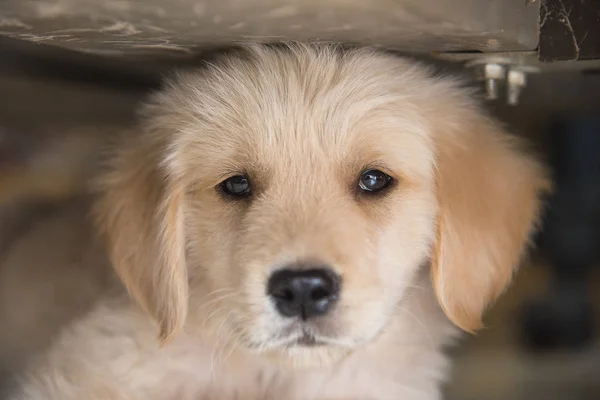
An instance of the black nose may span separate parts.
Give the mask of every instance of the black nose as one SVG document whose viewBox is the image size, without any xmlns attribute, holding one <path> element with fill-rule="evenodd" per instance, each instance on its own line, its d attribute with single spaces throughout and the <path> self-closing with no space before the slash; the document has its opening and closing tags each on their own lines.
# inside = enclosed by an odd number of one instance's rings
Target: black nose
<svg viewBox="0 0 600 400">
<path fill-rule="evenodd" d="M 316 268 L 314 269 L 284 269 L 274 272 L 268 282 L 268 293 L 275 303 L 277 309 L 282 316 L 289 317 L 299 317 L 306 320 L 312 317 L 326 314 L 338 300 L 340 287 L 340 277 L 328 268 Z"/>
</svg>

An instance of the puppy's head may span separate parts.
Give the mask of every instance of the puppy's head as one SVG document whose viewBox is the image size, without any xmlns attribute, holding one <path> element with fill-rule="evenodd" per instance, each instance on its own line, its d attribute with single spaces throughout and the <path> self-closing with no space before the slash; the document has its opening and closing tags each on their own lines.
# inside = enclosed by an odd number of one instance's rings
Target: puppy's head
<svg viewBox="0 0 600 400">
<path fill-rule="evenodd" d="M 187 313 L 237 344 L 252 351 L 286 357 L 295 362 L 327 362 L 372 340 L 388 324 L 407 289 L 413 285 L 420 268 L 430 268 L 433 286 L 442 309 L 455 324 L 469 332 L 479 327 L 482 311 L 508 284 L 538 211 L 538 191 L 546 186 L 540 167 L 520 152 L 472 103 L 465 91 L 449 80 L 432 78 L 422 66 L 368 50 L 352 50 L 296 45 L 283 48 L 253 47 L 224 57 L 200 71 L 180 75 L 147 105 L 145 131 L 120 147 L 111 171 L 102 178 L 103 195 L 97 205 L 99 221 L 106 233 L 113 264 L 133 296 L 157 319 L 164 340 L 180 330 Z"/>
</svg>

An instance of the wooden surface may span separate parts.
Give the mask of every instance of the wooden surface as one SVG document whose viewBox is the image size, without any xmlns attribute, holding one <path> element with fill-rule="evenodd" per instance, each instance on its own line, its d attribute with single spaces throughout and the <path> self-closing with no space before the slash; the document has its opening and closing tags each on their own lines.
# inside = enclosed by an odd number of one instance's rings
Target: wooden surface
<svg viewBox="0 0 600 400">
<path fill-rule="evenodd" d="M 163 58 L 184 57 L 199 53 L 209 47 L 238 42 L 269 42 L 287 40 L 341 41 L 423 51 L 512 51 L 535 50 L 538 41 L 540 1 L 518 0 L 280 0 L 5 0 L 0 3 L 0 34 L 11 38 L 54 45 L 81 51 L 125 57 L 140 57 L 150 55 Z"/>
</svg>

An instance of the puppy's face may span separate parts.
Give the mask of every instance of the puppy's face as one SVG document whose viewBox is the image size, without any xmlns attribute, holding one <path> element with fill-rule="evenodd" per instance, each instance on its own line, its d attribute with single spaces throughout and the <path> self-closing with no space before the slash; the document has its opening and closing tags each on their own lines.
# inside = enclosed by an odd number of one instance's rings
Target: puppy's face
<svg viewBox="0 0 600 400">
<path fill-rule="evenodd" d="M 476 150 L 487 148 L 492 174 L 471 179 L 476 174 L 472 152 L 460 153 L 465 139 L 453 133 L 461 122 L 478 115 L 475 111 L 456 116 L 462 93 L 451 85 L 431 79 L 416 66 L 391 57 L 360 51 L 346 54 L 326 48 L 293 47 L 283 50 L 256 48 L 246 54 L 228 58 L 202 72 L 180 76 L 173 86 L 155 98 L 146 137 L 150 145 L 122 154 L 111 177 L 106 178 L 109 193 L 99 207 L 111 241 L 114 265 L 134 296 L 160 321 L 164 336 L 176 330 L 188 306 L 188 313 L 245 349 L 301 363 L 328 362 L 372 340 L 388 324 L 407 288 L 413 285 L 419 268 L 428 268 L 433 255 L 432 273 L 440 304 L 452 320 L 466 329 L 474 328 L 485 305 L 505 287 L 536 212 L 537 169 L 499 141 L 495 134 L 483 130 L 484 140 Z M 509 205 L 519 218 L 499 210 L 510 222 L 486 216 L 495 205 L 487 200 L 506 188 L 503 181 L 494 182 L 502 168 L 520 171 L 519 188 L 531 183 L 520 204 Z M 119 212 L 137 214 L 130 227 L 138 220 L 147 236 L 140 239 L 162 250 L 140 255 L 123 244 L 126 234 L 116 219 Z M 120 184 L 130 200 L 139 199 L 150 209 L 133 212 L 114 191 Z M 458 230 L 474 228 L 472 246 L 488 246 L 470 255 Z M 452 278 L 481 286 L 480 293 L 457 294 Z M 473 278 L 461 272 L 466 263 L 491 263 L 490 272 L 477 272 Z M 154 272 L 135 267 L 144 259 L 157 265 Z M 451 217 L 466 207 L 473 215 L 457 221 Z M 141 220 L 155 212 L 154 228 Z M 443 126 L 453 138 L 436 138 Z M 490 249 L 492 239 L 501 241 L 502 250 Z M 122 178 L 136 169 L 138 178 Z M 187 303 L 188 280 L 193 300 Z M 144 180 L 154 180 L 154 187 L 146 187 Z M 149 158 L 143 168 L 138 157 Z M 456 252 L 465 254 L 453 261 Z"/>
<path fill-rule="evenodd" d="M 303 74 L 298 59 L 281 57 L 278 71 L 257 67 L 243 71 L 229 70 L 221 75 L 222 95 L 205 88 L 200 78 L 184 77 L 185 84 L 206 90 L 200 102 L 202 124 L 193 123 L 179 136 L 171 167 L 185 182 L 184 220 L 188 243 L 188 265 L 200 269 L 199 278 L 206 281 L 205 291 L 214 292 L 222 309 L 212 318 L 234 333 L 243 346 L 261 352 L 290 354 L 295 360 L 341 353 L 368 342 L 383 328 L 419 267 L 426 261 L 435 231 L 436 201 L 433 169 L 434 157 L 428 130 L 417 113 L 379 77 L 359 71 L 341 71 L 339 65 L 315 65 Z"/>
<path fill-rule="evenodd" d="M 222 312 L 214 315 L 225 319 L 224 325 L 235 333 L 243 346 L 263 352 L 308 353 L 354 348 L 370 340 L 387 322 L 406 286 L 411 284 L 416 271 L 426 260 L 435 230 L 436 205 L 433 172 L 433 156 L 426 129 L 411 116 L 394 112 L 386 104 L 377 109 L 363 106 L 368 99 L 345 101 L 345 95 L 324 101 L 310 97 L 299 88 L 291 86 L 274 101 L 263 101 L 258 107 L 246 106 L 235 112 L 242 113 L 239 124 L 226 115 L 216 120 L 215 129 L 206 129 L 202 135 L 192 133 L 178 147 L 183 150 L 176 158 L 177 168 L 182 177 L 194 177 L 185 185 L 184 216 L 188 245 L 188 266 L 200 269 L 198 278 L 206 281 L 203 290 L 221 297 Z"/>
</svg>

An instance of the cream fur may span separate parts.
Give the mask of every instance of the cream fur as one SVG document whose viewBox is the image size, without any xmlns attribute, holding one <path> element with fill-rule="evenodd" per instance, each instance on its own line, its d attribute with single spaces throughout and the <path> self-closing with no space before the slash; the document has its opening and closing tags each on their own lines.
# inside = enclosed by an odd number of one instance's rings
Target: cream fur
<svg viewBox="0 0 600 400">
<path fill-rule="evenodd" d="M 43 221 L 19 241 L 2 266 L 4 293 L 14 304 L 2 312 L 2 325 L 16 328 L 2 346 L 21 340 L 20 348 L 45 348 L 28 361 L 10 398 L 14 400 L 155 400 L 196 399 L 439 400 L 441 383 L 448 375 L 448 362 L 441 349 L 457 336 L 457 326 L 470 332 L 480 327 L 483 310 L 503 292 L 520 260 L 539 209 L 538 193 L 549 188 L 541 167 L 479 109 L 469 92 L 449 77 L 434 77 L 423 65 L 369 49 L 344 49 L 329 45 L 292 44 L 283 46 L 252 46 L 220 56 L 205 68 L 178 74 L 144 107 L 140 128 L 126 133 L 116 144 L 107 171 L 98 177 L 98 196 L 93 202 L 93 223 L 87 223 L 87 201 Z M 290 321 L 278 316 L 264 292 L 269 273 L 288 262 L 314 261 L 331 265 L 343 278 L 341 300 L 332 313 L 308 328 L 329 345 L 312 349 L 284 345 L 296 332 Z M 29 282 L 37 277 L 56 283 L 80 308 L 57 324 L 32 319 L 16 324 L 20 303 L 53 305 Z M 395 178 L 395 185 L 383 196 L 371 197 L 356 192 L 359 173 L 372 165 Z M 254 192 L 249 200 L 227 201 L 215 188 L 224 178 L 241 173 L 249 174 Z M 111 264 L 134 301 L 109 277 Z M 80 288 L 75 282 L 89 282 L 92 275 L 99 282 L 94 290 Z M 93 239 L 98 233 L 106 246 L 108 258 Z M 54 337 L 52 345 L 43 345 L 42 337 Z"/>
</svg>

